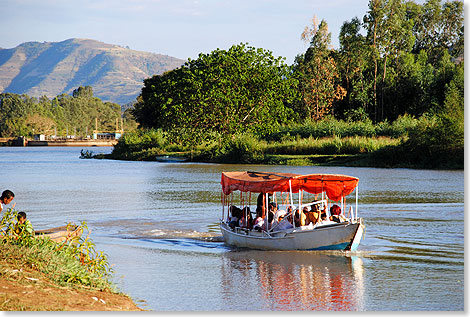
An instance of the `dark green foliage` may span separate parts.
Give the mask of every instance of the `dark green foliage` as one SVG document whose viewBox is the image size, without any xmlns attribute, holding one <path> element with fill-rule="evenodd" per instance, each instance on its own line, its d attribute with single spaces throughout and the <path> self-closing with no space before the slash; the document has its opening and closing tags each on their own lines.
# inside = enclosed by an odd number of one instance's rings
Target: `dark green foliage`
<svg viewBox="0 0 470 317">
<path fill-rule="evenodd" d="M 201 144 L 215 134 L 228 136 L 241 132 L 267 133 L 273 131 L 291 118 L 293 113 L 290 108 L 296 97 L 295 80 L 291 75 L 289 67 L 283 63 L 282 58 L 274 58 L 271 52 L 241 44 L 232 46 L 228 51 L 218 49 L 208 54 L 200 54 L 198 59 L 190 60 L 178 69 L 145 80 L 140 102 L 135 106 L 134 115 L 137 121 L 144 127 L 161 128 L 171 134 L 174 141 L 196 144 Z"/>
<path fill-rule="evenodd" d="M 155 130 L 151 129 L 146 131 L 140 130 L 124 134 L 119 140 L 118 144 L 115 145 L 112 154 L 120 157 L 125 158 L 132 153 L 142 151 L 147 151 L 154 148 L 159 149 L 164 149 L 169 143 L 167 139 L 166 133 L 162 132 L 162 130 Z M 155 151 L 154 155 L 158 155 L 160 151 Z"/>
<path fill-rule="evenodd" d="M 38 99 L 29 97 L 25 95 L 21 95 L 6 93 L 0 94 L 0 136 L 4 137 L 25 136 L 30 136 L 33 134 L 42 134 L 63 136 L 70 135 L 82 136 L 91 135 L 97 126 L 99 131 L 116 131 L 116 119 L 121 118 L 121 113 L 120 106 L 116 104 L 102 101 L 98 98 L 93 96 L 93 92 L 91 86 L 77 88 L 73 93 L 73 96 L 64 94 L 56 97 L 51 100 L 44 96 Z M 120 128 L 120 122 L 118 122 Z"/>
</svg>

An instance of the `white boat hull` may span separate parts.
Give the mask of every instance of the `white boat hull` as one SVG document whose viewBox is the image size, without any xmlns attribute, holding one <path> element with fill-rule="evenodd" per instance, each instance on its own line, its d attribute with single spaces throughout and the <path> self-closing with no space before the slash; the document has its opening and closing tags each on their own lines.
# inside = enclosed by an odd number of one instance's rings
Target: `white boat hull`
<svg viewBox="0 0 470 317">
<path fill-rule="evenodd" d="M 314 228 L 304 227 L 275 232 L 269 235 L 264 232 L 260 232 L 237 228 L 233 230 L 225 223 L 220 223 L 220 228 L 225 240 L 225 244 L 238 247 L 265 250 L 349 250 L 353 251 L 356 250 L 361 240 L 364 229 L 361 219 L 354 223 L 347 222 Z"/>
</svg>

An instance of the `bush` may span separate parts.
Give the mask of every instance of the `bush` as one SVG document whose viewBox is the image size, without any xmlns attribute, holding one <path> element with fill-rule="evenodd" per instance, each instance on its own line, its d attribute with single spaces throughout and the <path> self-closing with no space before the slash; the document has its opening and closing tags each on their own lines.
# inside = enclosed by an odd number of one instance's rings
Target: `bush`
<svg viewBox="0 0 470 317">
<path fill-rule="evenodd" d="M 25 266 L 33 268 L 45 274 L 52 280 L 63 286 L 79 285 L 102 289 L 114 290 L 115 286 L 110 282 L 112 271 L 107 260 L 107 256 L 100 251 L 95 251 L 95 246 L 89 236 L 89 231 L 85 222 L 80 225 L 83 231 L 81 236 L 65 242 L 57 243 L 47 238 L 36 238 L 25 233 L 16 236 L 13 231 L 15 221 L 18 212 L 12 209 L 8 209 L 3 215 L 0 225 L 2 242 L 2 257 L 6 260 L 11 261 L 15 261 L 18 266 Z"/>
</svg>

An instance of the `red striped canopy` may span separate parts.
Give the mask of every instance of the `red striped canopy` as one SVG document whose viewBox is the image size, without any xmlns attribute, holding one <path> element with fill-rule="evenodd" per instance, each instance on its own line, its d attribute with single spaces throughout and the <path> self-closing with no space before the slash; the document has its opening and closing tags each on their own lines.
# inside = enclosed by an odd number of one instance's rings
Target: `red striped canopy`
<svg viewBox="0 0 470 317">
<path fill-rule="evenodd" d="M 325 192 L 330 199 L 337 201 L 353 192 L 358 183 L 359 179 L 351 176 L 336 174 L 312 174 L 304 175 L 288 173 L 272 173 L 246 171 L 242 172 L 223 172 L 221 180 L 223 194 L 227 195 L 237 190 L 244 192 L 269 193 L 278 192 L 289 192 L 291 187 L 293 193 L 297 193 L 301 189 L 313 194 L 318 194 Z"/>
</svg>

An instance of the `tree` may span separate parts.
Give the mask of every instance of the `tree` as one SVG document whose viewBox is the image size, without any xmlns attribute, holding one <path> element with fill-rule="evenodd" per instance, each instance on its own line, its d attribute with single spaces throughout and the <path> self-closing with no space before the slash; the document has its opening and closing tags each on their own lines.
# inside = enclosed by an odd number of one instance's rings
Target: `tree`
<svg viewBox="0 0 470 317">
<path fill-rule="evenodd" d="M 349 21 L 344 22 L 341 28 L 339 36 L 340 49 L 335 59 L 338 63 L 338 67 L 341 77 L 342 86 L 346 89 L 347 94 L 344 100 L 343 112 L 348 111 L 356 110 L 368 112 L 371 101 L 371 91 L 372 87 L 370 83 L 364 75 L 367 73 L 369 57 L 369 52 L 366 39 L 360 32 L 362 23 L 357 17 Z"/>
<path fill-rule="evenodd" d="M 374 67 L 373 74 L 373 91 L 374 117 L 375 121 L 382 120 L 386 117 L 384 97 L 387 81 L 392 82 L 396 76 L 396 72 L 388 74 L 388 68 L 387 67 L 391 61 L 395 64 L 395 70 L 399 68 L 398 63 L 402 54 L 410 51 L 414 42 L 414 38 L 412 32 L 412 21 L 407 19 L 406 11 L 406 7 L 401 0 L 371 0 L 369 3 L 369 9 L 368 14 L 363 18 L 367 31 L 367 36 L 371 49 L 371 55 Z M 378 94 L 378 85 L 380 85 L 381 95 L 379 101 Z M 382 76 L 378 76 L 381 67 Z M 386 78 L 390 74 L 391 78 Z"/>
<path fill-rule="evenodd" d="M 73 91 L 72 95 L 73 97 L 77 97 L 92 98 L 93 96 L 93 90 L 91 86 L 87 86 L 83 87 L 81 86 L 79 87 Z"/>
<path fill-rule="evenodd" d="M 416 38 L 414 45 L 414 52 L 417 53 L 421 50 L 426 50 L 430 62 L 434 67 L 444 52 L 448 51 L 454 59 L 463 56 L 464 32 L 464 18 L 463 14 L 464 10 L 462 1 L 446 1 L 442 6 L 440 0 L 428 0 L 421 6 L 416 9 L 413 31 Z"/>
<path fill-rule="evenodd" d="M 323 20 L 318 26 L 315 18 L 313 18 L 311 28 L 307 27 L 302 34 L 302 38 L 306 40 L 307 36 L 311 36 L 310 45 L 305 54 L 296 58 L 296 73 L 299 79 L 299 88 L 302 98 L 297 110 L 305 117 L 315 120 L 321 119 L 327 115 L 333 113 L 333 101 L 340 100 L 346 95 L 345 89 L 338 84 L 339 74 L 335 61 L 331 55 L 329 47 L 331 44 L 331 33 L 328 32 L 328 24 Z"/>
<path fill-rule="evenodd" d="M 144 128 L 160 128 L 171 133 L 176 141 L 198 143 L 211 137 L 215 134 L 230 136 L 242 131 L 262 134 L 273 131 L 282 124 L 292 119 L 292 111 L 290 107 L 296 97 L 295 89 L 296 83 L 289 68 L 281 58 L 275 58 L 270 51 L 239 44 L 233 46 L 228 50 L 217 49 L 209 54 L 200 54 L 197 60 L 189 60 L 180 68 L 146 79 L 140 96 L 133 112 L 137 122 Z"/>
</svg>

